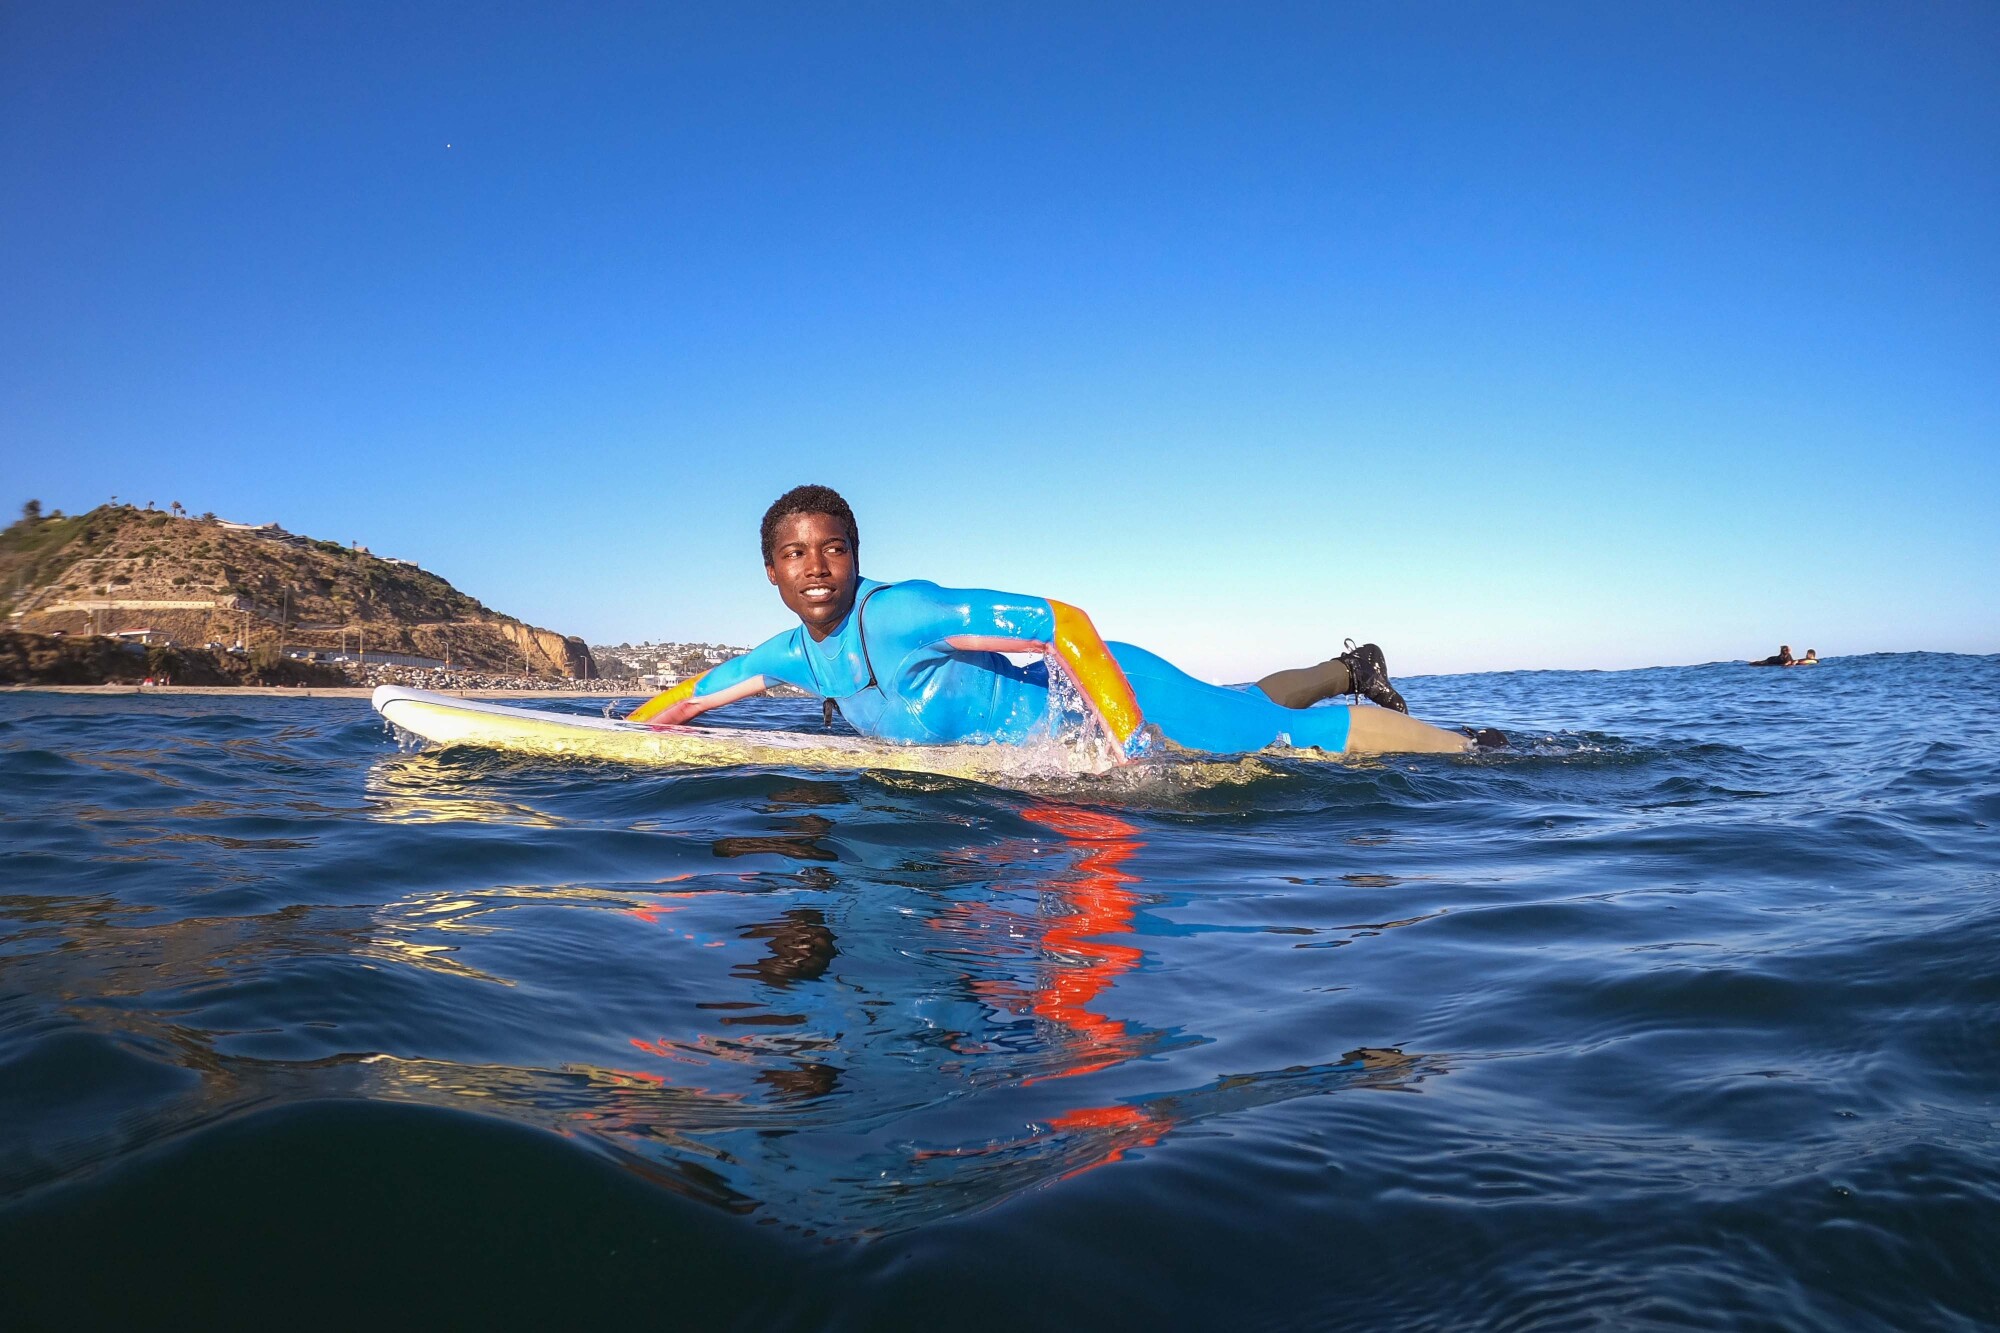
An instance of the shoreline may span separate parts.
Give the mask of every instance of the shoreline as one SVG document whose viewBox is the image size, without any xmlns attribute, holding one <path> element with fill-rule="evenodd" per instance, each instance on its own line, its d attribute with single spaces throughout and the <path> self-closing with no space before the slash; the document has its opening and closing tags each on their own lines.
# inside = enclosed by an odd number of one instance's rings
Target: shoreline
<svg viewBox="0 0 2000 1333">
<path fill-rule="evenodd" d="M 122 683 L 90 685 L 0 685 L 0 694 L 39 693 L 122 696 L 244 696 L 302 698 L 372 698 L 374 687 L 358 686 L 330 687 L 232 686 L 148 686 Z M 602 698 L 607 700 L 646 697 L 646 692 L 617 693 L 598 690 L 549 690 L 506 688 L 436 691 L 462 698 Z"/>
</svg>

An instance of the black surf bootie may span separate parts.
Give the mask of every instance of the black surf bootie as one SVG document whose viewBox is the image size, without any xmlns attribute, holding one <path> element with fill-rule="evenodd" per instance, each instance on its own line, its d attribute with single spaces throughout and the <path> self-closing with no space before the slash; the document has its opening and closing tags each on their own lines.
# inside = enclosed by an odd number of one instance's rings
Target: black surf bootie
<svg viewBox="0 0 2000 1333">
<path fill-rule="evenodd" d="M 1339 660 L 1348 667 L 1351 674 L 1353 691 L 1379 706 L 1407 714 L 1408 708 L 1403 698 L 1391 683 L 1384 656 L 1378 645 L 1369 642 L 1356 648 L 1349 639 Z"/>
</svg>

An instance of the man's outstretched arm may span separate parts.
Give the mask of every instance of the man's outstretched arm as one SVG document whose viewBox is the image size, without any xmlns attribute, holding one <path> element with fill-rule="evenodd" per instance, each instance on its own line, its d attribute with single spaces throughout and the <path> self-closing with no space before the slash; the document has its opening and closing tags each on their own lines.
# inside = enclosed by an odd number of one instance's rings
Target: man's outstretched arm
<svg viewBox="0 0 2000 1333">
<path fill-rule="evenodd" d="M 713 675 L 713 671 L 683 680 L 635 708 L 627 717 L 627 721 L 648 722 L 660 726 L 678 725 L 706 711 L 764 692 L 769 687 L 763 675 L 750 676 L 698 698 L 694 696 L 698 687 Z"/>
<path fill-rule="evenodd" d="M 785 631 L 749 652 L 680 682 L 636 707 L 625 720 L 661 726 L 678 725 L 704 712 L 764 692 L 773 681 L 804 685 L 802 665 L 796 662 L 796 633 Z"/>
</svg>

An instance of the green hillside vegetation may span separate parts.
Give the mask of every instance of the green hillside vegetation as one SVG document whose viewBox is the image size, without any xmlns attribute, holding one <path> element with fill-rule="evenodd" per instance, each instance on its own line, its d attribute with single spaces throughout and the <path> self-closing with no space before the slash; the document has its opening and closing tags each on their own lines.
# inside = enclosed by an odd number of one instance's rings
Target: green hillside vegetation
<svg viewBox="0 0 2000 1333">
<path fill-rule="evenodd" d="M 255 529 L 180 513 L 110 503 L 75 517 L 44 511 L 31 500 L 16 521 L 0 532 L 0 606 L 10 627 L 23 632 L 72 635 L 148 629 L 184 645 L 223 644 L 303 650 L 357 649 L 438 658 L 466 668 L 544 675 L 585 675 L 592 669 L 582 642 L 505 617 L 416 565 L 270 527 Z"/>
<path fill-rule="evenodd" d="M 93 511 L 88 515 L 64 517 L 59 509 L 44 517 L 38 502 L 30 501 L 19 520 L 0 532 L 0 599 L 0 611 L 11 612 L 19 591 L 52 581 L 72 561 L 71 550 L 95 550 L 110 525 L 95 518 L 102 511 Z"/>
</svg>

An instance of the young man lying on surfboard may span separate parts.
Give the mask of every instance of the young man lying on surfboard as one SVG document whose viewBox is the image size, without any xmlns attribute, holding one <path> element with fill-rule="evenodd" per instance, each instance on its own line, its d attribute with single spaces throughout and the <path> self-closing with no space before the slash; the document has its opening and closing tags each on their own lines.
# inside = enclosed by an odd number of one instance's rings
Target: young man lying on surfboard
<svg viewBox="0 0 2000 1333">
<path fill-rule="evenodd" d="M 767 511 L 760 530 L 767 577 L 802 624 L 649 700 L 629 718 L 672 726 L 783 681 L 834 702 L 855 730 L 875 739 L 912 744 L 1021 743 L 1047 722 L 1050 694 L 1047 662 L 1015 667 L 1003 653 L 1052 653 L 1128 760 L 1146 750 L 1152 729 L 1183 748 L 1221 753 L 1248 752 L 1277 743 L 1335 753 L 1466 752 L 1475 741 L 1408 717 L 1373 644 L 1312 668 L 1276 673 L 1251 691 L 1206 684 L 1140 647 L 1103 641 L 1086 615 L 1075 607 L 1043 598 L 906 581 L 888 584 L 861 577 L 857 526 L 848 503 L 826 486 L 801 486 L 786 493 Z M 1357 688 L 1385 707 L 1307 705 Z"/>
</svg>

